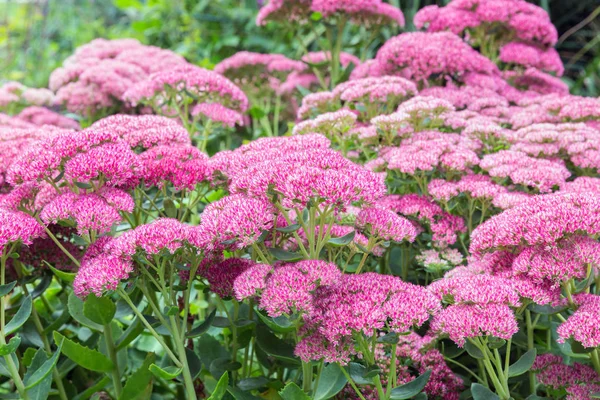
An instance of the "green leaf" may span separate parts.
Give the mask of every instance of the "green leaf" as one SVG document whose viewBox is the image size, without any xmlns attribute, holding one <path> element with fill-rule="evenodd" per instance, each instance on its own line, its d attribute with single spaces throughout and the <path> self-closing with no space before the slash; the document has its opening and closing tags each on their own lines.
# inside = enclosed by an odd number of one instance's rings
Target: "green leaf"
<svg viewBox="0 0 600 400">
<path fill-rule="evenodd" d="M 0 345 L 0 356 L 6 356 L 10 354 L 15 352 L 19 346 L 21 342 L 21 340 L 20 336 L 13 336 L 7 344 Z"/>
<path fill-rule="evenodd" d="M 229 375 L 225 372 L 220 378 L 216 386 L 208 400 L 221 400 L 225 395 L 227 391 L 227 387 L 229 382 Z"/>
<path fill-rule="evenodd" d="M 502 347 L 506 344 L 506 340 L 499 338 L 491 336 L 488 339 L 488 347 L 491 349 L 498 349 Z"/>
<path fill-rule="evenodd" d="M 323 14 L 320 12 L 313 12 L 310 17 L 311 20 L 316 22 L 320 21 L 323 17 Z"/>
<path fill-rule="evenodd" d="M 400 400 L 409 399 L 415 396 L 421 392 L 427 383 L 431 374 L 431 370 L 429 370 L 424 373 L 412 381 L 391 390 L 390 397 L 391 400 Z"/>
<path fill-rule="evenodd" d="M 241 390 L 246 391 L 256 390 L 263 387 L 269 383 L 269 379 L 263 376 L 258 377 L 254 377 L 242 379 L 238 382 L 238 386 Z"/>
<path fill-rule="evenodd" d="M 76 321 L 85 326 L 95 331 L 103 332 L 103 326 L 99 324 L 92 321 L 84 315 L 84 302 L 79 298 L 72 292 L 69 295 L 67 305 L 70 314 Z"/>
<path fill-rule="evenodd" d="M 535 394 L 533 394 L 529 396 L 524 400 L 547 400 L 547 398 L 546 397 L 542 397 Z M 590 397 L 594 398 L 593 395 Z"/>
<path fill-rule="evenodd" d="M 232 360 L 229 355 L 223 358 L 218 358 L 212 361 L 208 369 L 213 377 L 221 379 L 220 378 L 222 375 L 227 373 L 227 371 L 234 371 L 238 370 L 242 367 L 241 363 Z"/>
<path fill-rule="evenodd" d="M 95 323 L 102 325 L 109 325 L 114 317 L 116 310 L 116 306 L 110 298 L 106 297 L 97 297 L 93 294 L 88 296 L 84 303 L 83 308 L 84 316 L 88 318 Z"/>
<path fill-rule="evenodd" d="M 81 189 L 91 189 L 94 187 L 91 184 L 83 182 L 74 182 L 77 187 Z"/>
<path fill-rule="evenodd" d="M 233 397 L 236 400 L 260 400 L 260 398 L 255 396 L 236 387 L 228 387 L 227 390 Z"/>
<path fill-rule="evenodd" d="M 204 321 L 195 327 L 190 330 L 186 335 L 186 337 L 190 338 L 194 338 L 199 336 L 206 332 L 210 327 L 216 315 L 216 308 Z"/>
<path fill-rule="evenodd" d="M 51 389 L 52 383 L 52 377 L 50 374 L 52 367 L 44 371 L 49 360 L 43 349 L 40 348 L 36 351 L 29 368 L 24 377 L 24 381 L 29 400 L 46 400 Z M 53 354 L 58 358 L 59 352 Z"/>
<path fill-rule="evenodd" d="M 229 353 L 221 344 L 218 340 L 209 334 L 201 335 L 198 341 L 196 349 L 201 360 L 203 365 L 208 369 L 214 361 L 218 359 L 231 357 Z M 213 375 L 216 379 L 220 378 L 220 373 L 217 377 Z"/>
<path fill-rule="evenodd" d="M 32 309 L 32 299 L 30 295 L 24 298 L 20 307 L 11 320 L 5 327 L 5 335 L 9 335 L 17 331 L 28 319 L 31 313 Z"/>
<path fill-rule="evenodd" d="M 297 261 L 302 259 L 303 257 L 300 253 L 296 253 L 283 250 L 276 248 L 268 248 L 269 252 L 278 260 L 291 262 L 292 261 Z"/>
<path fill-rule="evenodd" d="M 347 379 L 341 368 L 338 364 L 333 363 L 328 365 L 322 370 L 318 385 L 313 396 L 314 400 L 323 400 L 330 399 L 342 390 L 347 383 Z"/>
<path fill-rule="evenodd" d="M 76 273 L 71 273 L 59 270 L 47 263 L 46 264 L 51 270 L 54 274 L 56 276 L 63 281 L 67 283 L 71 283 L 75 280 Z"/>
<path fill-rule="evenodd" d="M 499 396 L 494 393 L 486 387 L 482 385 L 474 382 L 471 386 L 471 393 L 474 400 L 500 400 Z"/>
<path fill-rule="evenodd" d="M 277 228 L 276 227 L 276 231 L 286 233 L 291 233 L 295 232 L 299 230 L 301 226 L 300 224 L 293 224 L 285 227 Z"/>
<path fill-rule="evenodd" d="M 186 357 L 188 365 L 192 379 L 195 379 L 200 373 L 202 369 L 202 363 L 197 353 L 190 349 L 186 347 L 185 352 L 186 350 Z"/>
<path fill-rule="evenodd" d="M 256 313 L 263 322 L 273 331 L 277 333 L 286 333 L 291 332 L 295 330 L 295 326 L 287 317 L 283 316 L 272 318 L 262 314 L 259 310 L 255 310 Z"/>
<path fill-rule="evenodd" d="M 165 199 L 163 202 L 163 207 L 165 211 L 166 216 L 170 218 L 176 218 L 177 216 L 178 211 L 176 207 L 174 202 L 170 199 Z"/>
<path fill-rule="evenodd" d="M 58 332 L 54 331 L 53 334 L 55 342 L 60 344 L 62 340 L 62 353 L 74 362 L 86 369 L 98 372 L 111 372 L 114 366 L 111 360 L 101 353 L 97 351 L 81 345 L 68 339 Z"/>
<path fill-rule="evenodd" d="M 373 384 L 373 377 L 381 371 L 379 368 L 368 368 L 359 363 L 351 362 L 346 368 L 353 381 L 357 384 L 362 385 L 369 385 Z"/>
<path fill-rule="evenodd" d="M 474 358 L 480 360 L 484 358 L 482 351 L 468 340 L 467 340 L 464 347 L 469 355 Z"/>
<path fill-rule="evenodd" d="M 534 348 L 528 351 L 521 356 L 515 363 L 509 366 L 508 376 L 513 377 L 521 375 L 526 372 L 530 370 L 535 360 L 537 353 L 536 349 Z"/>
<path fill-rule="evenodd" d="M 61 342 L 56 350 L 50 358 L 48 359 L 43 349 L 40 348 L 35 355 L 31 365 L 24 378 L 24 383 L 27 390 L 39 384 L 49 375 L 57 363 L 61 352 L 63 343 Z M 45 360 L 40 366 L 39 362 L 42 358 Z"/>
<path fill-rule="evenodd" d="M 152 373 L 149 369 L 151 364 L 153 364 L 156 358 L 154 353 L 148 353 L 143 363 L 138 370 L 135 371 L 128 379 L 118 400 L 132 400 L 147 399 L 151 393 L 152 389 Z"/>
<path fill-rule="evenodd" d="M 293 382 L 286 385 L 279 393 L 283 400 L 311 400 L 311 398 L 306 394 Z"/>
<path fill-rule="evenodd" d="M 12 282 L 4 285 L 0 285 L 0 297 L 1 297 L 5 296 L 11 292 L 16 285 L 18 281 L 14 281 Z"/>
<path fill-rule="evenodd" d="M 336 238 L 332 238 L 327 241 L 327 244 L 330 245 L 334 246 L 339 247 L 347 245 L 352 242 L 356 234 L 356 230 L 351 232 L 341 237 Z"/>
<path fill-rule="evenodd" d="M 287 342 L 280 339 L 271 333 L 266 326 L 261 326 L 256 327 L 256 340 L 258 345 L 264 352 L 273 357 L 278 359 L 296 364 L 300 364 L 299 359 L 294 354 L 294 346 Z"/>
<path fill-rule="evenodd" d="M 153 363 L 149 366 L 149 370 L 156 376 L 166 380 L 173 380 L 183 372 L 183 368 L 178 368 L 174 366 L 170 366 L 162 368 Z"/>
<path fill-rule="evenodd" d="M 94 385 L 88 388 L 84 391 L 75 396 L 72 400 L 76 400 L 89 399 L 91 396 L 105 388 L 107 384 L 111 381 L 111 378 L 107 376 L 104 376 L 97 381 Z"/>
</svg>

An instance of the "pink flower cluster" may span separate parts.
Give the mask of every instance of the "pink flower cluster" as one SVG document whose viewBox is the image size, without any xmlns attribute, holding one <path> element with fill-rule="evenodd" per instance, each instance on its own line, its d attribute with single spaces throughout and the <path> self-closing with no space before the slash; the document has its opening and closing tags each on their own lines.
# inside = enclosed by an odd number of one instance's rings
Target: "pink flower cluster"
<svg viewBox="0 0 600 400">
<path fill-rule="evenodd" d="M 375 25 L 381 25 L 394 23 L 400 26 L 404 25 L 404 17 L 401 10 L 386 3 L 380 0 L 362 0 L 349 2 L 341 0 L 270 0 L 267 4 L 260 9 L 256 21 L 258 25 L 264 25 L 269 21 L 274 21 L 287 22 L 291 21 L 303 24 L 309 22 L 312 13 L 317 12 L 326 18 L 330 18 L 338 16 L 344 16 L 353 20 L 358 24 Z"/>
<path fill-rule="evenodd" d="M 123 94 L 123 98 L 134 106 L 140 104 L 150 105 L 156 110 L 162 109 L 162 104 L 167 100 L 178 101 L 174 98 L 175 92 L 189 92 L 198 103 L 218 103 L 233 110 L 244 112 L 248 106 L 248 100 L 245 94 L 231 81 L 218 73 L 188 64 L 181 64 L 171 68 L 153 73 L 127 89 Z M 170 89 L 173 93 L 168 93 Z"/>
<path fill-rule="evenodd" d="M 142 225 L 119 236 L 114 238 L 107 236 L 100 239 L 89 247 L 83 260 L 74 282 L 74 291 L 80 297 L 85 297 L 92 293 L 99 297 L 107 290 L 115 290 L 120 281 L 127 279 L 135 269 L 134 257 L 137 252 L 143 252 L 141 256 L 158 255 L 163 251 L 173 254 L 192 241 L 194 235 L 191 227 L 173 219 L 158 219 L 148 225 Z M 146 268 L 142 262 L 139 268 Z M 152 262 L 146 259 L 146 263 Z"/>
<path fill-rule="evenodd" d="M 64 62 L 63 66 L 55 70 L 50 77 L 50 89 L 56 92 L 55 103 L 65 106 L 69 111 L 79 113 L 86 116 L 91 116 L 110 108 L 123 109 L 124 94 L 132 85 L 145 79 L 150 73 L 171 68 L 186 63 L 182 57 L 170 51 L 151 46 L 146 46 L 133 39 L 124 39 L 114 40 L 96 39 L 91 42 L 78 48 L 73 55 Z"/>
<path fill-rule="evenodd" d="M 475 43 L 480 39 L 476 34 L 479 29 L 484 32 L 492 27 L 496 27 L 506 39 L 513 35 L 521 41 L 535 43 L 548 46 L 556 45 L 557 37 L 557 30 L 552 24 L 548 15 L 542 8 L 522 0 L 511 0 L 507 1 L 501 0 L 453 0 L 444 7 L 428 6 L 420 10 L 415 16 L 415 25 L 420 28 L 426 27 L 428 32 L 450 31 L 458 35 L 463 35 Z"/>
</svg>

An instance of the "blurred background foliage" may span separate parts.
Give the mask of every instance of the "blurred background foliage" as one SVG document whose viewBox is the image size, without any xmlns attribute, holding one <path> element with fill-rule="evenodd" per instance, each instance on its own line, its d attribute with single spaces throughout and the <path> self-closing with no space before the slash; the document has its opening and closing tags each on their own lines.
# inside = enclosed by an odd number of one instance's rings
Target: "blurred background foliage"
<svg viewBox="0 0 600 400">
<path fill-rule="evenodd" d="M 143 43 L 172 49 L 198 65 L 210 68 L 216 63 L 240 50 L 286 54 L 293 57 L 299 54 L 292 34 L 279 26 L 256 27 L 254 18 L 263 1 L 259 0 L 0 0 L 0 80 L 17 80 L 29 86 L 46 87 L 50 72 L 61 64 L 77 47 L 97 37 L 112 38 L 134 37 Z M 560 38 L 558 48 L 567 69 L 564 79 L 571 85 L 574 94 L 600 96 L 600 0 L 531 0 L 547 10 L 558 30 Z M 413 30 L 412 17 L 419 8 L 437 2 L 433 0 L 389 0 L 392 4 L 401 7 L 408 21 L 406 30 Z M 374 53 L 382 40 L 399 32 L 389 31 L 371 46 L 370 51 Z M 444 5 L 449 0 L 439 0 L 437 4 Z M 358 29 L 353 34 L 365 34 Z"/>
</svg>

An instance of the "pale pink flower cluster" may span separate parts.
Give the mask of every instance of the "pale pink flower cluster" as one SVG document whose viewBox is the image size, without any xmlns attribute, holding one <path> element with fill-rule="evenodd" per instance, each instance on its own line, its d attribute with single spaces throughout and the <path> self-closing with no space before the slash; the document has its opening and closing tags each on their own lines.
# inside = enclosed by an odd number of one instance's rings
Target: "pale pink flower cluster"
<svg viewBox="0 0 600 400">
<path fill-rule="evenodd" d="M 458 181 L 454 182 L 441 179 L 436 179 L 431 181 L 428 186 L 428 192 L 433 198 L 439 201 L 448 201 L 453 198 L 458 196 L 463 193 L 474 199 L 489 200 L 494 200 L 498 195 L 509 192 L 506 187 L 494 183 L 490 177 L 483 175 L 473 174 L 464 176 Z"/>
<path fill-rule="evenodd" d="M 375 59 L 384 74 L 399 75 L 413 80 L 422 82 L 434 77 L 441 80 L 447 77 L 459 77 L 468 72 L 478 72 L 484 74 L 494 74 L 499 71 L 494 63 L 474 50 L 455 35 L 449 32 L 430 33 L 418 32 L 412 32 L 402 34 L 388 40 L 379 50 Z"/>
<path fill-rule="evenodd" d="M 524 152 L 513 150 L 502 150 L 498 152 L 490 154 L 484 156 L 479 165 L 483 170 L 487 171 L 489 175 L 495 178 L 509 178 L 512 183 L 536 189 L 541 193 L 547 193 L 552 191 L 554 187 L 560 186 L 572 175 L 561 160 L 550 160 L 534 158 L 529 156 Z"/>
<path fill-rule="evenodd" d="M 177 92 L 189 92 L 198 103 L 219 103 L 231 109 L 242 112 L 248 108 L 248 99 L 241 89 L 228 79 L 215 72 L 189 64 L 182 64 L 177 66 L 151 74 L 146 78 L 133 85 L 123 94 L 123 98 L 134 106 L 140 103 L 151 106 L 156 109 L 160 109 L 163 102 L 167 100 L 173 100 L 174 94 L 168 92 L 168 88 Z"/>
<path fill-rule="evenodd" d="M 141 176 L 144 182 L 147 186 L 156 186 L 161 188 L 170 182 L 174 189 L 179 190 L 187 189 L 192 190 L 200 183 L 209 181 L 211 178 L 211 170 L 208 164 L 208 156 L 193 146 L 189 145 L 159 145 L 148 150 L 139 155 L 139 159 L 142 166 L 142 172 Z"/>
<path fill-rule="evenodd" d="M 0 88 L 0 108 L 9 108 L 12 106 L 48 106 L 52 104 L 54 97 L 53 91 L 43 88 L 30 88 L 18 82 L 10 81 L 3 84 Z"/>
<path fill-rule="evenodd" d="M 446 7 L 430 6 L 424 7 L 415 16 L 415 25 L 420 28 L 426 27 L 429 32 L 450 31 L 459 35 L 465 35 L 467 39 L 475 42 L 474 32 L 478 28 L 485 32 L 493 26 L 506 32 L 505 37 L 510 38 L 511 34 L 520 40 L 527 42 L 532 42 L 548 46 L 556 45 L 557 37 L 557 32 L 545 10 L 523 0 L 452 0 Z"/>
<path fill-rule="evenodd" d="M 500 48 L 500 53 L 499 57 L 500 61 L 509 64 L 514 64 L 526 67 L 532 67 L 541 70 L 554 73 L 558 76 L 562 76 L 564 72 L 564 67 L 560 58 L 557 52 L 554 48 L 545 49 L 519 42 L 510 42 Z"/>
<path fill-rule="evenodd" d="M 337 138 L 347 133 L 354 125 L 357 119 L 357 115 L 353 112 L 347 109 L 342 109 L 337 111 L 320 114 L 314 119 L 301 122 L 294 126 L 291 133 L 294 135 L 309 133 L 317 133 L 322 134 L 330 138 Z"/>
<path fill-rule="evenodd" d="M 306 73 L 307 67 L 303 62 L 290 59 L 280 54 L 264 54 L 245 51 L 241 51 L 215 65 L 214 71 L 228 78 L 244 90 L 247 94 L 257 96 L 265 96 L 267 93 L 272 94 L 268 89 L 276 91 L 282 90 L 285 92 L 289 91 L 282 86 L 288 77 L 297 78 L 300 76 L 313 76 L 315 80 L 317 77 Z M 304 83 L 299 86 L 306 86 Z"/>
<path fill-rule="evenodd" d="M 388 170 L 396 170 L 405 174 L 414 175 L 419 171 L 448 170 L 460 172 L 467 172 L 474 166 L 478 165 L 480 161 L 476 151 L 481 147 L 481 142 L 456 134 L 451 134 L 434 131 L 417 132 L 411 137 L 402 141 L 398 147 L 390 148 L 380 154 L 387 163 Z"/>
<path fill-rule="evenodd" d="M 151 46 L 146 46 L 133 39 L 120 39 L 116 40 L 96 39 L 91 42 L 76 49 L 75 53 L 64 62 L 63 66 L 58 68 L 51 74 L 49 88 L 57 93 L 54 103 L 63 105 L 70 111 L 89 116 L 109 108 L 122 109 L 123 95 L 129 87 L 145 78 L 148 74 L 187 63 L 182 57 L 170 51 Z"/>
<path fill-rule="evenodd" d="M 214 123 L 223 125 L 223 126 L 232 128 L 236 125 L 244 125 L 242 114 L 234 110 L 228 108 L 218 103 L 201 103 L 194 106 L 191 112 L 192 116 L 198 116 L 211 121 Z"/>
<path fill-rule="evenodd" d="M 326 18 L 335 17 L 341 15 L 351 19 L 356 23 L 360 24 L 373 25 L 396 24 L 400 26 L 404 26 L 404 17 L 401 10 L 386 3 L 380 0 L 358 0 L 349 2 L 342 0 L 270 0 L 267 4 L 260 9 L 256 19 L 257 25 L 265 25 L 268 21 L 289 22 L 294 22 L 302 24 L 309 23 L 312 13 L 317 12 Z"/>
<path fill-rule="evenodd" d="M 357 228 L 361 230 L 369 236 L 379 240 L 399 242 L 405 241 L 413 242 L 419 232 L 409 220 L 400 216 L 393 211 L 382 207 L 369 207 L 361 210 L 358 215 L 355 223 Z"/>
<path fill-rule="evenodd" d="M 79 129 L 79 122 L 55 112 L 47 108 L 36 106 L 31 106 L 22 110 L 16 117 L 22 120 L 37 126 L 49 125 L 64 129 L 72 129 L 76 130 Z"/>
<path fill-rule="evenodd" d="M 428 226 L 432 234 L 433 243 L 442 247 L 456 243 L 458 238 L 458 234 L 466 230 L 463 218 L 443 211 L 441 207 L 426 197 L 415 194 L 401 195 L 390 195 L 383 198 L 377 202 L 378 205 L 386 207 L 395 212 Z"/>
<path fill-rule="evenodd" d="M 493 217 L 481 225 L 472 234 L 470 252 L 476 254 L 481 254 L 487 251 L 503 248 L 515 248 L 519 246 L 553 245 L 563 238 L 576 234 L 597 235 L 600 231 L 598 230 L 600 218 L 600 197 L 593 193 L 558 193 L 554 194 L 534 196 L 522 203 Z"/>
<path fill-rule="evenodd" d="M 420 254 L 416 256 L 416 261 L 428 272 L 436 273 L 444 272 L 453 268 L 460 264 L 464 261 L 463 255 L 458 250 L 450 248 L 445 248 L 440 250 L 433 249 L 423 250 Z"/>
</svg>

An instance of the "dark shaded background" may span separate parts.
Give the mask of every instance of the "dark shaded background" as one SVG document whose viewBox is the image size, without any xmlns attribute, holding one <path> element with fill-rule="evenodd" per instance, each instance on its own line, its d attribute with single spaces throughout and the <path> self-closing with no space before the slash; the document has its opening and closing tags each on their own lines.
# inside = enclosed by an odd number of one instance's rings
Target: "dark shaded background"
<svg viewBox="0 0 600 400">
<path fill-rule="evenodd" d="M 78 46 L 98 37 L 114 38 L 135 37 L 144 43 L 172 49 L 197 64 L 208 67 L 242 49 L 261 52 L 278 52 L 293 56 L 299 55 L 291 34 L 285 34 L 278 26 L 256 27 L 254 20 L 260 1 L 252 0 L 15 0 L 0 0 L 0 80 L 18 80 L 29 86 L 46 86 L 49 74 Z M 600 0 L 531 0 L 547 10 L 558 30 L 560 38 L 557 48 L 566 66 L 565 80 L 572 88 L 572 92 L 583 95 L 600 96 Z M 401 7 L 409 22 L 418 8 L 435 3 L 442 5 L 448 1 L 418 0 L 390 0 L 391 3 Z M 380 40 L 369 48 L 372 54 L 385 38 L 399 33 L 389 29 Z M 410 23 L 405 30 L 414 29 Z"/>
</svg>

